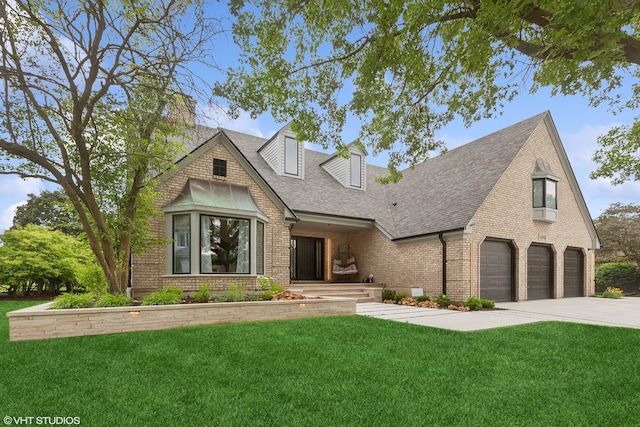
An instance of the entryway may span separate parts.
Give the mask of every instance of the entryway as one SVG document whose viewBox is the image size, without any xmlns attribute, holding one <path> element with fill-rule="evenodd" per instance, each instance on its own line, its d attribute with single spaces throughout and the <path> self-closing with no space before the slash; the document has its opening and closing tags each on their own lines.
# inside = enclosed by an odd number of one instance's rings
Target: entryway
<svg viewBox="0 0 640 427">
<path fill-rule="evenodd" d="M 291 274 L 290 276 L 291 280 L 324 280 L 323 268 L 324 262 L 324 239 L 320 238 L 306 237 L 296 237 L 291 238 L 290 258 Z"/>
</svg>

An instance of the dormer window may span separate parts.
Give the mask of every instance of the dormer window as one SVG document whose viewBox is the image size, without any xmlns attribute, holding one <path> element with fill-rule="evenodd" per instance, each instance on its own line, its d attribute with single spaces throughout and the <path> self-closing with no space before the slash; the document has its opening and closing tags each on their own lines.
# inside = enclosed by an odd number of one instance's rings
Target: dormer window
<svg viewBox="0 0 640 427">
<path fill-rule="evenodd" d="M 367 151 L 359 147 L 353 143 L 348 146 L 348 156 L 343 155 L 336 152 L 321 164 L 321 167 L 334 178 L 344 187 L 361 190 L 366 190 L 366 177 L 365 158 Z"/>
<path fill-rule="evenodd" d="M 360 188 L 362 187 L 362 156 L 351 152 L 350 159 L 350 186 Z"/>
<path fill-rule="evenodd" d="M 284 170 L 287 175 L 299 176 L 298 160 L 299 162 L 299 145 L 297 141 L 293 138 L 286 136 L 284 137 L 285 145 L 285 155 Z"/>
<path fill-rule="evenodd" d="M 553 174 L 549 164 L 542 160 L 537 160 L 532 179 L 532 192 L 533 214 L 533 219 L 538 221 L 551 222 L 556 222 L 558 219 L 557 184 L 560 179 Z"/>
<path fill-rule="evenodd" d="M 305 158 L 304 160 L 305 152 L 303 142 L 296 140 L 295 135 L 291 129 L 291 125 L 287 125 L 263 145 L 258 151 L 261 156 L 278 175 L 300 179 L 304 179 L 305 171 Z"/>
</svg>

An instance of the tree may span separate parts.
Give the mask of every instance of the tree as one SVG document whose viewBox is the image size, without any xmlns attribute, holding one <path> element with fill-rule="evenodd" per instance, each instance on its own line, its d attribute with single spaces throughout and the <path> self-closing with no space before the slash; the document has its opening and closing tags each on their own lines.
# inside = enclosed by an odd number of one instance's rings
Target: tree
<svg viewBox="0 0 640 427">
<path fill-rule="evenodd" d="M 90 246 L 105 274 L 110 293 L 123 292 L 126 288 L 131 250 L 140 250 L 154 196 L 153 175 L 168 169 L 182 148 L 170 138 L 177 132 L 177 123 L 165 119 L 170 104 L 185 104 L 180 94 L 196 91 L 195 76 L 186 67 L 195 60 L 212 66 L 210 43 L 219 27 L 217 22 L 204 16 L 204 2 L 199 0 L 88 1 L 70 2 L 59 0 L 26 1 L 13 0 L 4 3 L 0 11 L 0 173 L 37 178 L 60 185 L 77 213 Z"/>
<path fill-rule="evenodd" d="M 553 94 L 582 94 L 588 96 L 592 105 L 607 104 L 613 109 L 634 108 L 639 104 L 638 65 L 640 61 L 640 41 L 637 36 L 640 20 L 640 9 L 636 1 L 608 0 L 595 2 L 511 0 L 414 1 L 384 0 L 310 2 L 303 0 L 235 0 L 231 10 L 236 19 L 233 29 L 236 41 L 242 49 L 241 66 L 231 71 L 227 82 L 216 87 L 216 94 L 228 98 L 231 114 L 237 114 L 241 108 L 255 115 L 269 110 L 278 121 L 293 120 L 293 128 L 301 138 L 345 150 L 340 135 L 353 117 L 364 123 L 355 141 L 371 147 L 374 153 L 390 149 L 390 180 L 399 179 L 397 168 L 401 163 L 415 164 L 443 145 L 435 136 L 436 132 L 459 115 L 467 126 L 477 120 L 494 116 L 522 89 L 522 83 L 532 77 L 531 91 L 550 85 Z M 601 139 L 602 149 L 596 157 L 602 164 L 595 176 L 608 176 L 620 169 L 620 162 L 608 158 L 623 140 L 633 154 L 640 145 L 640 125 L 637 119 L 633 126 L 617 128 Z M 626 75 L 634 80 L 632 89 L 622 86 Z M 639 169 L 637 158 L 629 162 Z"/>
<path fill-rule="evenodd" d="M 615 203 L 610 206 L 594 221 L 602 247 L 596 253 L 598 261 L 608 262 L 620 257 L 625 257 L 630 261 L 640 264 L 640 206 L 636 204 L 630 204 L 626 205 L 619 203 Z"/>
<path fill-rule="evenodd" d="M 52 292 L 58 292 L 61 286 L 72 287 L 77 281 L 76 273 L 80 266 L 90 263 L 90 252 L 86 243 L 58 231 L 34 225 L 28 225 L 27 227 L 8 230 L 2 236 L 3 245 L 0 249 L 0 283 L 9 287 L 9 292 L 14 293 L 20 288 L 25 295 L 34 290 L 41 292 L 46 289 Z"/>
<path fill-rule="evenodd" d="M 44 190 L 38 195 L 28 194 L 28 199 L 26 204 L 17 207 L 13 220 L 13 228 L 17 228 L 18 226 L 25 227 L 30 224 L 49 227 L 54 230 L 58 230 L 68 235 L 77 236 L 82 233 L 82 226 L 79 221 L 78 217 L 66 194 L 61 190 L 52 191 Z"/>
</svg>

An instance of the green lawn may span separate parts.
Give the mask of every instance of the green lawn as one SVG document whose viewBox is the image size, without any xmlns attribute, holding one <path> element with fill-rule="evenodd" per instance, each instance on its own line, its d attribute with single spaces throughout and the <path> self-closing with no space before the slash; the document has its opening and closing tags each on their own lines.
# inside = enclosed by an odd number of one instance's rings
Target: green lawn
<svg viewBox="0 0 640 427">
<path fill-rule="evenodd" d="M 547 323 L 468 333 L 455 332 L 361 317 L 345 317 L 190 328 L 139 333 L 12 343 L 8 341 L 8 321 L 3 313 L 35 303 L 0 302 L 0 417 L 53 416 L 80 417 L 83 426 L 293 426 L 426 426 L 430 425 L 499 426 L 531 425 L 550 426 L 640 426 L 640 330 L 561 323 Z"/>
</svg>

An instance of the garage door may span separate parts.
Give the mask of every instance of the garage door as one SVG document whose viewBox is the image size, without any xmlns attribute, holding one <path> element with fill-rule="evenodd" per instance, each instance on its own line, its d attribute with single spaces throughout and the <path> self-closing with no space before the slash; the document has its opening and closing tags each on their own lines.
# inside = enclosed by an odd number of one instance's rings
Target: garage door
<svg viewBox="0 0 640 427">
<path fill-rule="evenodd" d="M 480 297 L 484 299 L 488 299 L 500 302 L 510 301 L 514 301 L 513 282 L 513 266 L 512 257 L 513 257 L 511 245 L 508 242 L 487 240 L 481 244 L 480 281 Z"/>
<path fill-rule="evenodd" d="M 583 265 L 584 259 L 582 251 L 579 249 L 566 249 L 564 256 L 564 297 L 580 297 L 584 296 L 584 273 Z"/>
<path fill-rule="evenodd" d="M 527 300 L 552 298 L 552 276 L 552 260 L 550 247 L 545 246 L 533 245 L 529 247 L 527 254 L 528 261 L 527 276 Z"/>
</svg>

